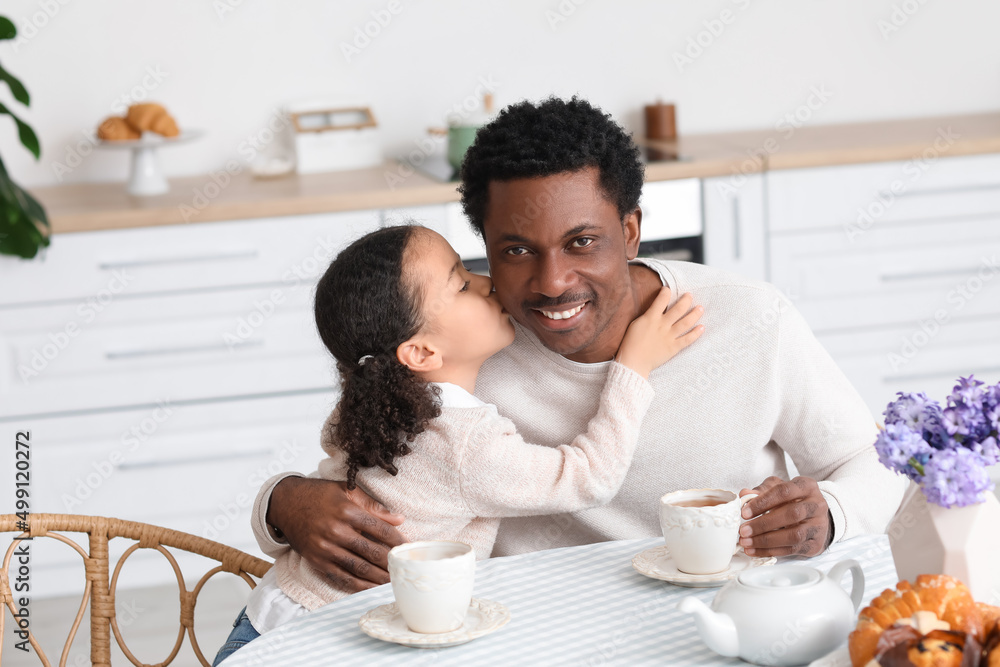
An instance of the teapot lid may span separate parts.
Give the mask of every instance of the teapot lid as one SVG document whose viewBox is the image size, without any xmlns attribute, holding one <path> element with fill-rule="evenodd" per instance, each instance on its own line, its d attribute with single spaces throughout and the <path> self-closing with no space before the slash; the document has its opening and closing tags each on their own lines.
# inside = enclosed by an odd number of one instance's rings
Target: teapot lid
<svg viewBox="0 0 1000 667">
<path fill-rule="evenodd" d="M 742 572 L 737 577 L 738 582 L 742 585 L 758 589 L 779 590 L 802 588 L 814 585 L 820 582 L 823 576 L 818 570 L 800 566 L 782 564 L 778 565 L 760 567 Z"/>
</svg>

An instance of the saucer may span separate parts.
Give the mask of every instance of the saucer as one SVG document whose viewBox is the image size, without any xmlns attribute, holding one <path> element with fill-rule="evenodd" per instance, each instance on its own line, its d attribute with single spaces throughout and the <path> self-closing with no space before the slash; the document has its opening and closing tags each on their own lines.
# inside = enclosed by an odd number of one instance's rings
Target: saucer
<svg viewBox="0 0 1000 667">
<path fill-rule="evenodd" d="M 639 553 L 632 559 L 632 566 L 637 572 L 651 578 L 665 581 L 679 586 L 692 587 L 718 587 L 733 579 L 741 572 L 752 568 L 769 565 L 776 563 L 776 557 L 749 557 L 738 547 L 728 568 L 720 572 L 709 574 L 691 574 L 680 571 L 674 563 L 666 546 L 658 546 Z"/>
<path fill-rule="evenodd" d="M 441 648 L 459 645 L 493 632 L 503 627 L 510 619 L 510 612 L 503 604 L 483 599 L 473 598 L 462 626 L 456 630 L 447 633 L 429 634 L 414 632 L 408 628 L 399 611 L 396 602 L 374 608 L 365 613 L 358 622 L 363 633 L 377 639 L 416 648 Z"/>
</svg>

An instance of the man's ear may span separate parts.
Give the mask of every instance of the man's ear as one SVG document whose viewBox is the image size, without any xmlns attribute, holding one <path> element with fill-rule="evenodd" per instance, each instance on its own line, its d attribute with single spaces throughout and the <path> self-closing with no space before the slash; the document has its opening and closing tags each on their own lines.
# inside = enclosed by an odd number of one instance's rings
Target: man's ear
<svg viewBox="0 0 1000 667">
<path fill-rule="evenodd" d="M 623 221 L 623 229 L 627 259 L 632 260 L 637 257 L 639 249 L 642 213 L 641 208 L 638 207 L 626 215 Z"/>
<path fill-rule="evenodd" d="M 425 337 L 418 334 L 398 346 L 396 352 L 397 360 L 414 372 L 427 372 L 439 369 L 443 362 L 441 353 L 434 344 L 429 341 Z"/>
</svg>

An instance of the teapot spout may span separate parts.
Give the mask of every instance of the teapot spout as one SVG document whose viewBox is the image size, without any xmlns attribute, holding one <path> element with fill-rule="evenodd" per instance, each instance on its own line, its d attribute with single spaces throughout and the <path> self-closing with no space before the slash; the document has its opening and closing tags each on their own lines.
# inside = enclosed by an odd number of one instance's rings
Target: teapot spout
<svg viewBox="0 0 1000 667">
<path fill-rule="evenodd" d="M 676 607 L 681 611 L 693 615 L 700 636 L 708 648 L 720 655 L 728 657 L 736 657 L 739 653 L 737 630 L 733 621 L 728 615 L 715 612 L 702 602 L 691 595 L 681 600 Z"/>
</svg>

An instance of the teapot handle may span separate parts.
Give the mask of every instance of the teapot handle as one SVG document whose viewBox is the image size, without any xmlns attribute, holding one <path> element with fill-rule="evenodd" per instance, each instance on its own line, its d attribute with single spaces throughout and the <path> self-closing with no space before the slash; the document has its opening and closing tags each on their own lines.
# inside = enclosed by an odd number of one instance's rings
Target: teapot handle
<svg viewBox="0 0 1000 667">
<path fill-rule="evenodd" d="M 845 559 L 834 565 L 829 571 L 827 576 L 839 586 L 843 575 L 846 570 L 850 569 L 852 576 L 852 589 L 850 595 L 854 608 L 855 612 L 857 612 L 862 601 L 865 587 L 865 577 L 862 569 L 859 563 L 853 559 Z"/>
</svg>

